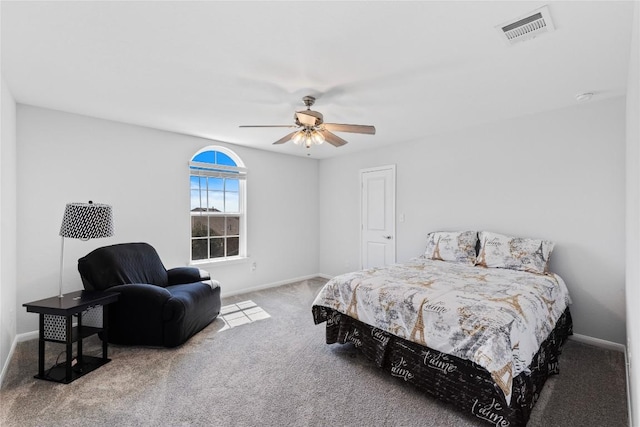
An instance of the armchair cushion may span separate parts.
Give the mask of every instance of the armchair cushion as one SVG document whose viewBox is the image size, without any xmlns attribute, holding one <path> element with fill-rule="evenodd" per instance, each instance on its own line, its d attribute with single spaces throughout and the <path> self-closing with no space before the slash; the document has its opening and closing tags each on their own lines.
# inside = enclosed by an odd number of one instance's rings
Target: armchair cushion
<svg viewBox="0 0 640 427">
<path fill-rule="evenodd" d="M 116 285 L 136 283 L 145 283 L 163 287 L 168 286 L 168 273 L 155 249 L 147 243 L 124 243 L 98 248 L 78 261 L 78 267 L 85 289 L 90 290 L 105 290 Z"/>
</svg>

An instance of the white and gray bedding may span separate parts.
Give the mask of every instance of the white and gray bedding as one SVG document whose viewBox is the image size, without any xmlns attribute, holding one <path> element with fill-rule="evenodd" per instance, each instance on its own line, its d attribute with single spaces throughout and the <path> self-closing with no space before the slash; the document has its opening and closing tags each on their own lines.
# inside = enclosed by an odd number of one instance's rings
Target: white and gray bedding
<svg viewBox="0 0 640 427">
<path fill-rule="evenodd" d="M 503 393 L 507 404 L 511 401 L 513 378 L 522 372 L 526 372 L 543 341 L 547 338 L 570 303 L 568 291 L 562 279 L 553 273 L 537 274 L 526 271 L 476 266 L 465 263 L 447 262 L 420 257 L 406 263 L 345 274 L 335 277 L 324 286 L 312 304 L 316 307 L 326 307 L 398 337 L 477 364 L 488 371 Z"/>
</svg>

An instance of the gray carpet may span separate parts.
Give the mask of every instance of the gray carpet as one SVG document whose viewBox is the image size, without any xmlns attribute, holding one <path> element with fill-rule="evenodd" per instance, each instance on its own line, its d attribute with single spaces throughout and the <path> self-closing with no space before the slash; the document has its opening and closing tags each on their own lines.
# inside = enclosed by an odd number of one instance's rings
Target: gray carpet
<svg viewBox="0 0 640 427">
<path fill-rule="evenodd" d="M 251 299 L 270 314 L 270 318 L 224 330 L 224 322 L 220 318 L 181 347 L 173 349 L 109 347 L 111 362 L 68 385 L 59 384 L 33 379 L 37 369 L 37 339 L 18 344 L 0 393 L 0 425 L 5 426 L 297 426 L 468 426 L 485 425 L 438 402 L 376 368 L 351 346 L 327 345 L 324 341 L 324 325 L 313 325 L 310 305 L 325 280 L 316 279 L 224 299 L 223 305 Z M 560 360 L 561 374 L 548 379 L 528 426 L 628 426 L 624 358 L 622 353 L 568 341 Z M 86 353 L 100 355 L 100 343 L 95 337 L 85 341 Z M 47 344 L 48 367 L 53 363 L 62 346 Z"/>
</svg>

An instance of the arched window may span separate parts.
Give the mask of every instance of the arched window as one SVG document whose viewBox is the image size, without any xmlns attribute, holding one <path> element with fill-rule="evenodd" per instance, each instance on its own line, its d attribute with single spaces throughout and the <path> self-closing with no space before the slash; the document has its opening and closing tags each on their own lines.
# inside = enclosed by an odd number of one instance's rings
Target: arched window
<svg viewBox="0 0 640 427">
<path fill-rule="evenodd" d="M 190 191 L 191 239 L 191 261 L 213 261 L 246 256 L 246 217 L 244 207 L 245 199 L 246 170 L 241 160 L 234 152 L 224 147 L 210 146 L 202 149 L 193 156 L 189 164 L 190 170 Z"/>
</svg>

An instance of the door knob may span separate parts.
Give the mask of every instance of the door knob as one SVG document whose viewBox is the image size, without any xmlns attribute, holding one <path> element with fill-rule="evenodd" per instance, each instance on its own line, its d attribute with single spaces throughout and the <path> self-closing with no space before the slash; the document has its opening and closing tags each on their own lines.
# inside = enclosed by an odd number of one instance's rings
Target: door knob
<svg viewBox="0 0 640 427">
<path fill-rule="evenodd" d="M 391 235 L 382 236 L 386 239 L 390 239 L 388 240 L 392 239 L 392 236 Z"/>
</svg>

